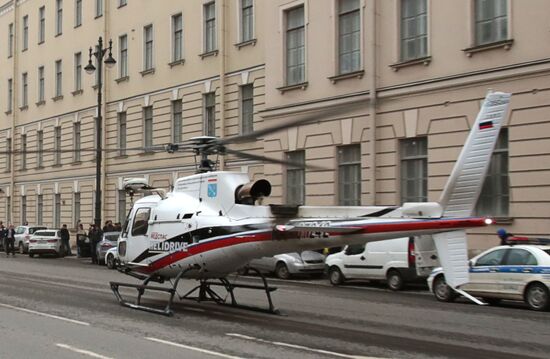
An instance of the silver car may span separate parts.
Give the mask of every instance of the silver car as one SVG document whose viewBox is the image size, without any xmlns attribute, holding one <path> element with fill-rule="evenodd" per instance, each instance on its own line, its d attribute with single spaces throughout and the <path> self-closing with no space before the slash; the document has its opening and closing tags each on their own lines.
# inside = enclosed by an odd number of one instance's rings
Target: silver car
<svg viewBox="0 0 550 359">
<path fill-rule="evenodd" d="M 278 278 L 287 279 L 294 275 L 306 274 L 313 275 L 323 275 L 325 268 L 325 255 L 312 251 L 304 251 L 300 253 L 296 252 L 282 254 L 271 257 L 264 257 L 252 260 L 249 264 L 240 271 L 242 273 L 247 273 L 250 267 L 254 268 L 262 272 L 274 273 Z"/>
<path fill-rule="evenodd" d="M 60 257 L 64 255 L 64 249 L 61 238 L 59 230 L 37 230 L 31 237 L 29 241 L 28 255 L 32 258 L 36 255 L 51 254 Z"/>
<path fill-rule="evenodd" d="M 112 248 L 117 247 L 117 243 L 120 232 L 104 232 L 103 236 L 101 241 L 97 243 L 96 247 L 96 251 L 98 262 L 101 265 L 105 264 L 105 260 L 107 251 Z"/>
</svg>

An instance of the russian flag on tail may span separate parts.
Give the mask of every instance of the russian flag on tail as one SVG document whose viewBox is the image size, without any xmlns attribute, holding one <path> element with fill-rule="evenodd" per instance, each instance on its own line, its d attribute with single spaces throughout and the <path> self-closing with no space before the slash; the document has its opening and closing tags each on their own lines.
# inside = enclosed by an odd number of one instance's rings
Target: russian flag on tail
<svg viewBox="0 0 550 359">
<path fill-rule="evenodd" d="M 492 120 L 484 120 L 486 121 L 481 121 L 479 124 L 479 129 L 481 130 L 490 129 L 488 128 L 493 128 L 493 124 Z"/>
</svg>

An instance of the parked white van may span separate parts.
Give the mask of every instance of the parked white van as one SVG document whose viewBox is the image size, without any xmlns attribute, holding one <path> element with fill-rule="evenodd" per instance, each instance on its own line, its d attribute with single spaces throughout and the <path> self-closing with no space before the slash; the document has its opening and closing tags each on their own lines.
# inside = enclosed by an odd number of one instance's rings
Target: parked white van
<svg viewBox="0 0 550 359">
<path fill-rule="evenodd" d="M 422 282 L 427 276 L 418 276 L 415 261 L 415 250 L 414 237 L 404 237 L 401 238 L 371 242 L 364 244 L 347 246 L 340 252 L 327 256 L 326 261 L 330 282 L 334 285 L 338 285 L 343 283 L 347 280 L 359 279 L 370 280 L 386 280 L 389 288 L 393 290 L 401 290 L 407 283 L 414 282 Z"/>
</svg>

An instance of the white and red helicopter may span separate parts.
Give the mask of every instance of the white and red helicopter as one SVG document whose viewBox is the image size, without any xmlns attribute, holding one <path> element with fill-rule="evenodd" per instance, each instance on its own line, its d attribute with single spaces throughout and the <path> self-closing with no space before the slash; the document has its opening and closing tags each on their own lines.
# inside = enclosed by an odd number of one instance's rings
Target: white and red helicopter
<svg viewBox="0 0 550 359">
<path fill-rule="evenodd" d="M 143 179 L 129 179 L 124 183 L 128 193 L 147 192 L 152 193 L 134 202 L 118 241 L 118 250 L 122 272 L 143 280 L 142 284 L 111 282 L 111 287 L 120 304 L 133 308 L 168 315 L 172 314 L 171 306 L 180 278 L 198 279 L 198 286 L 181 297 L 225 303 L 225 299 L 213 289 L 220 287 L 230 293 L 231 304 L 238 306 L 233 291 L 238 288 L 255 288 L 265 290 L 269 303 L 269 311 L 275 311 L 270 295 L 273 288 L 268 286 L 264 278 L 261 286 L 231 282 L 227 277 L 254 258 L 309 249 L 318 249 L 409 236 L 421 236 L 435 242 L 439 260 L 444 269 L 447 283 L 454 288 L 468 281 L 466 229 L 491 224 L 491 219 L 472 216 L 501 126 L 508 109 L 510 94 L 498 92 L 489 92 L 441 196 L 439 202 L 405 203 L 400 207 L 360 206 L 310 206 L 258 205 L 257 201 L 270 195 L 271 189 L 269 182 L 262 179 L 251 183 L 247 174 L 215 170 L 215 164 L 208 159 L 208 155 L 223 155 L 229 153 L 248 158 L 282 162 L 231 150 L 225 146 L 242 138 L 219 139 L 212 137 L 197 137 L 180 146 L 169 145 L 167 151 L 190 149 L 201 156 L 197 174 L 177 179 L 170 193 L 150 187 Z M 159 309 L 143 305 L 140 300 L 146 290 L 167 292 L 170 296 L 165 308 Z M 119 292 L 119 287 L 130 287 L 138 290 L 137 302 L 126 301 Z M 250 135 L 255 137 L 282 129 L 287 125 L 259 131 Z M 159 282 L 170 281 L 172 286 L 149 285 L 150 281 Z"/>
</svg>

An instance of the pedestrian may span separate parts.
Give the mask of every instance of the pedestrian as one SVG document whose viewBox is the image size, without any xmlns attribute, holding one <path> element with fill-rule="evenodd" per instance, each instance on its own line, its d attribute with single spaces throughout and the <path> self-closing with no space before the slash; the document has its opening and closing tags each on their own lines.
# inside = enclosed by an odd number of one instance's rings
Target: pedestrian
<svg viewBox="0 0 550 359">
<path fill-rule="evenodd" d="M 106 221 L 104 226 L 103 228 L 103 232 L 111 232 L 115 231 L 115 226 L 114 228 L 113 223 L 111 220 L 107 220 L 109 221 Z"/>
<path fill-rule="evenodd" d="M 15 236 L 15 230 L 13 224 L 10 224 L 8 229 L 7 232 L 6 239 L 6 243 L 5 248 L 6 256 L 8 258 L 10 251 L 15 258 L 15 249 L 14 245 L 15 243 L 15 239 L 14 234 Z"/>
<path fill-rule="evenodd" d="M 62 228 L 60 230 L 60 235 L 64 248 L 64 253 L 67 257 L 72 255 L 70 245 L 70 234 L 67 228 L 67 224 L 63 224 Z"/>
<path fill-rule="evenodd" d="M 5 240 L 7 236 L 7 228 L 4 226 L 2 221 L 0 221 L 0 246 L 2 250 L 5 250 L 6 245 Z"/>
<path fill-rule="evenodd" d="M 115 223 L 114 228 L 115 231 L 117 232 L 121 232 L 122 230 L 122 226 L 120 222 L 116 222 L 118 223 Z"/>
<path fill-rule="evenodd" d="M 98 262 L 97 252 L 96 249 L 97 245 L 101 240 L 103 233 L 100 228 L 100 227 L 94 224 L 89 234 L 90 240 L 90 247 L 92 262 L 92 264 L 97 264 Z"/>
</svg>

